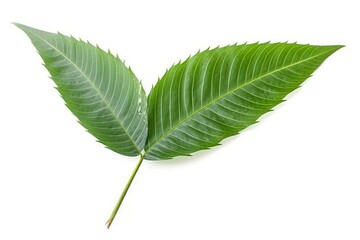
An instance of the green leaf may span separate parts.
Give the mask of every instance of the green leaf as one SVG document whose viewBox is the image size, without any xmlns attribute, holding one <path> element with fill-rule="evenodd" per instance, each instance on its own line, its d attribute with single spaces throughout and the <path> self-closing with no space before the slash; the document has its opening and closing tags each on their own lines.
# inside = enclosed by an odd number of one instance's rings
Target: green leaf
<svg viewBox="0 0 360 240">
<path fill-rule="evenodd" d="M 261 44 L 249 44 L 229 46 L 205 51 L 197 54 L 184 62 L 175 65 L 169 69 L 152 90 L 148 98 L 149 130 L 147 141 L 145 147 L 145 158 L 150 160 L 167 159 L 182 155 L 189 155 L 196 151 L 209 148 L 218 145 L 220 141 L 235 134 L 256 122 L 258 118 L 283 101 L 285 96 L 300 86 L 320 65 L 326 58 L 343 46 L 316 46 L 281 43 L 274 44 L 268 43 Z"/>
<path fill-rule="evenodd" d="M 146 95 L 140 83 L 134 74 L 119 58 L 92 45 L 61 34 L 55 34 L 35 29 L 19 24 L 15 24 L 27 34 L 38 51 L 43 60 L 67 106 L 79 120 L 86 129 L 108 148 L 118 153 L 130 156 L 135 156 L 140 154 L 144 146 L 147 134 L 147 116 Z"/>
</svg>

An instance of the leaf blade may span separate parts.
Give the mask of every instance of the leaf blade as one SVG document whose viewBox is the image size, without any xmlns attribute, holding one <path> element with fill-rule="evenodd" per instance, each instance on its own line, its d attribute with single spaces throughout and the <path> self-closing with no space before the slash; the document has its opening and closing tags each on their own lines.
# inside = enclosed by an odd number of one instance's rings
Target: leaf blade
<svg viewBox="0 0 360 240">
<path fill-rule="evenodd" d="M 231 46 L 209 50 L 197 54 L 191 58 L 170 68 L 160 80 L 151 92 L 148 99 L 149 113 L 149 134 L 145 149 L 145 158 L 150 160 L 167 159 L 181 155 L 188 155 L 196 151 L 209 148 L 218 145 L 221 140 L 236 134 L 240 131 L 256 122 L 259 117 L 269 111 L 283 100 L 286 95 L 295 89 L 315 71 L 326 58 L 343 46 L 325 46 L 325 47 L 284 43 L 274 44 L 267 43 L 263 44 L 248 44 L 236 46 Z M 168 109 L 157 103 L 170 101 Z M 169 86 L 178 85 L 175 93 Z M 157 121 L 162 123 L 161 129 Z M 170 116 L 168 119 L 161 116 Z M 161 132 L 160 137 L 156 133 Z"/>
<path fill-rule="evenodd" d="M 118 153 L 129 156 L 136 156 L 140 154 L 145 144 L 147 129 L 146 95 L 140 83 L 131 70 L 124 65 L 118 57 L 114 57 L 110 52 L 107 53 L 99 48 L 92 45 L 61 34 L 54 34 L 39 30 L 24 25 L 14 24 L 26 33 L 40 54 L 58 89 L 67 106 L 79 120 L 82 125 L 103 144 L 108 148 Z"/>
</svg>

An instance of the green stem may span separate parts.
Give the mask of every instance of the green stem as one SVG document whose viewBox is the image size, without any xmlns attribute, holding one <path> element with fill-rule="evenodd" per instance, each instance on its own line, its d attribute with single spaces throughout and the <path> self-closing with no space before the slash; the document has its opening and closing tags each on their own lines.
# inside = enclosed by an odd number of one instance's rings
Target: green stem
<svg viewBox="0 0 360 240">
<path fill-rule="evenodd" d="M 111 225 L 122 203 L 131 184 L 135 176 L 143 161 L 144 157 L 144 155 L 140 155 L 140 158 L 127 183 L 116 205 L 111 215 L 106 223 L 108 229 Z"/>
</svg>

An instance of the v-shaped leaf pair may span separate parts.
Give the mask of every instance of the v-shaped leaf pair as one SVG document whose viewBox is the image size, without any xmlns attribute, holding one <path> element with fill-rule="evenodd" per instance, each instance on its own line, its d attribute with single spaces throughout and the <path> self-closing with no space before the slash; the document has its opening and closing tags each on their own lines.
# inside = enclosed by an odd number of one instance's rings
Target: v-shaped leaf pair
<svg viewBox="0 0 360 240">
<path fill-rule="evenodd" d="M 170 159 L 177 156 L 186 155 L 218 145 L 221 140 L 235 134 L 256 122 L 259 117 L 283 101 L 284 97 L 303 83 L 320 65 L 327 57 L 343 46 L 317 46 L 282 43 L 243 44 L 217 48 L 200 52 L 183 62 L 172 66 L 158 82 L 147 98 L 141 84 L 132 71 L 119 58 L 88 43 L 60 34 L 55 34 L 16 24 L 21 29 L 28 35 L 44 61 L 49 72 L 66 104 L 84 127 L 108 148 L 118 153 L 129 156 L 141 155 L 141 159 L 131 179 L 132 180 L 143 159 L 153 160 Z M 124 196 L 131 183 L 129 180 Z"/>
</svg>

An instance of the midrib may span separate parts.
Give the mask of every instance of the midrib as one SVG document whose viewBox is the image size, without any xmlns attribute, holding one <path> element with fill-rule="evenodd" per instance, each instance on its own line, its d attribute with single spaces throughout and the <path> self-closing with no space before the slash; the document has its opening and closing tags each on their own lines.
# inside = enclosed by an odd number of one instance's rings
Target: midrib
<svg viewBox="0 0 360 240">
<path fill-rule="evenodd" d="M 149 146 L 149 148 L 145 151 L 144 155 L 146 158 L 146 154 L 149 153 L 154 146 L 163 139 L 169 134 L 193 116 L 204 110 L 206 108 L 220 100 L 225 97 L 246 86 L 256 81 L 273 74 L 296 65 L 307 61 L 320 56 L 329 52 L 333 50 L 329 50 L 313 56 L 302 60 L 295 63 L 290 64 L 273 71 L 267 73 L 251 80 L 218 97 L 208 103 L 192 113 L 188 116 L 175 125 L 166 132 L 158 139 L 153 143 Z"/>
<path fill-rule="evenodd" d="M 76 68 L 76 70 L 80 72 L 91 85 L 96 91 L 111 113 L 125 133 L 132 143 L 139 154 L 141 154 L 141 151 L 137 146 L 133 140 L 130 135 L 124 127 L 122 123 L 120 121 L 116 116 L 114 112 L 110 107 L 110 105 L 106 100 L 99 90 L 85 73 L 69 58 L 62 52 L 58 49 L 52 44 L 45 39 L 38 35 L 33 32 L 30 32 L 34 35 L 43 41 L 50 46 L 55 50 L 68 61 Z"/>
</svg>

